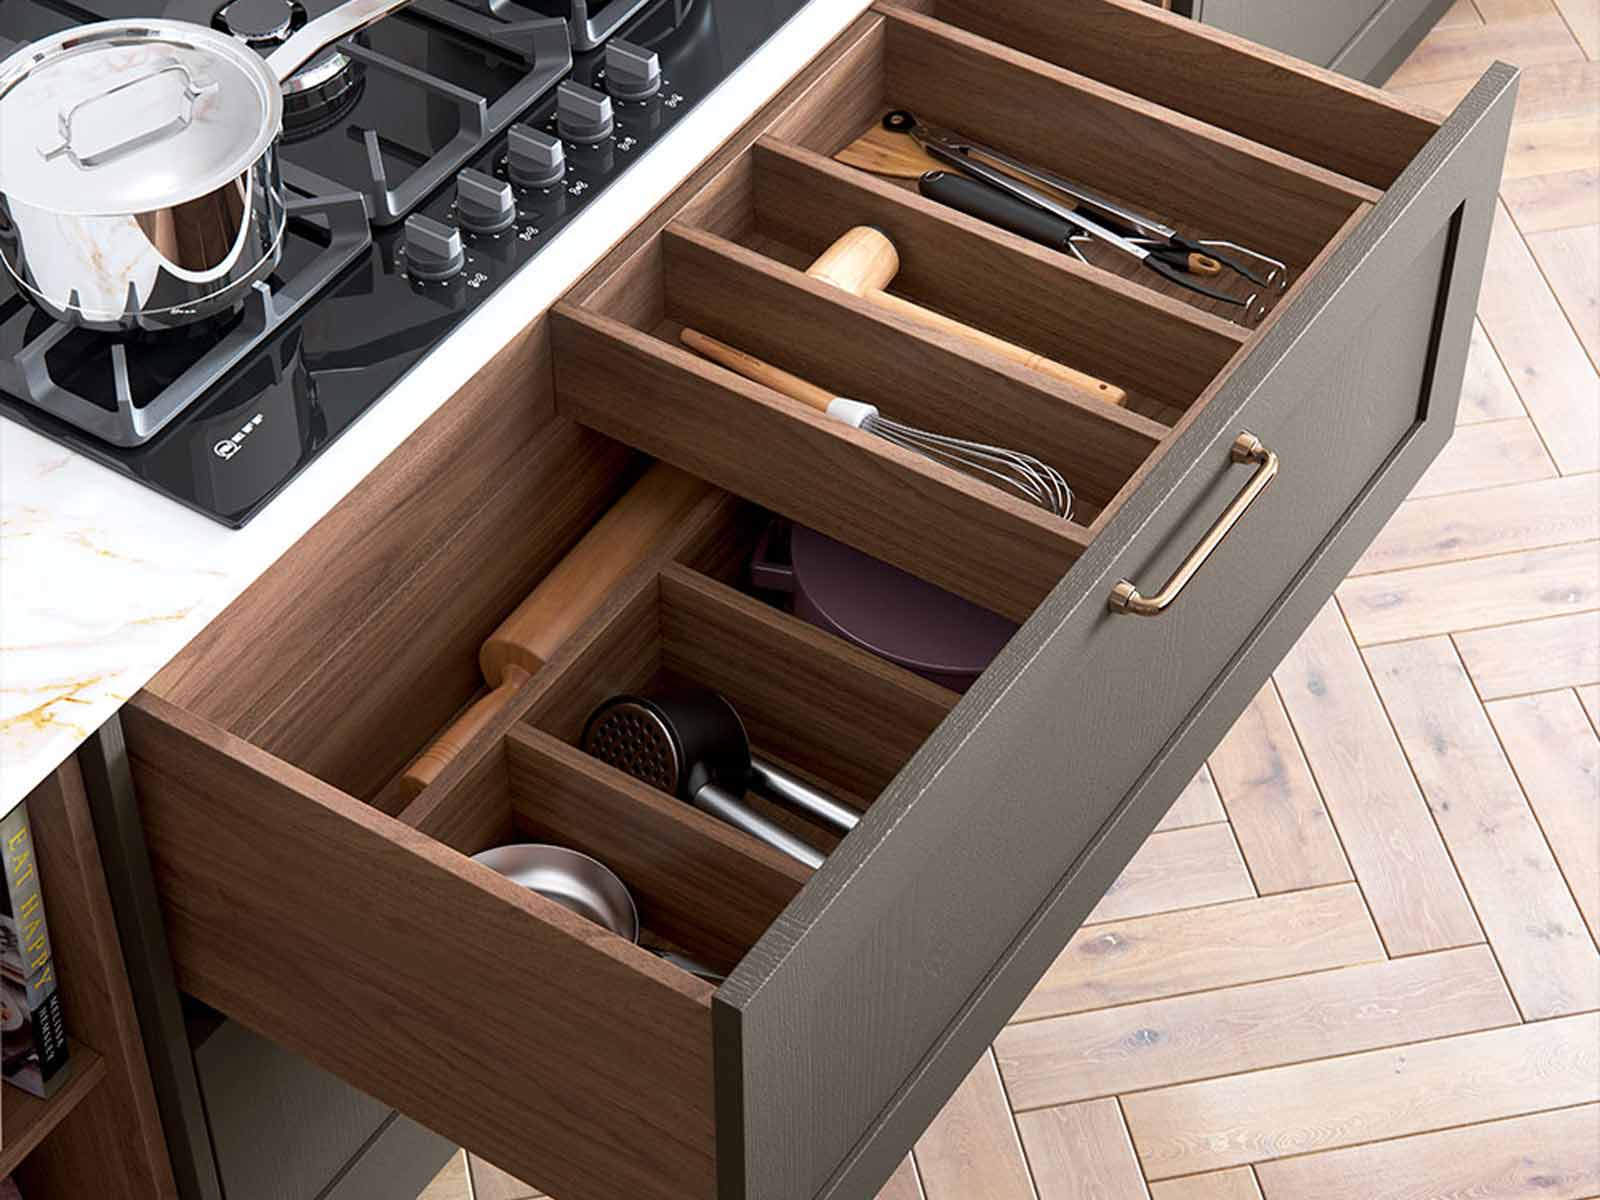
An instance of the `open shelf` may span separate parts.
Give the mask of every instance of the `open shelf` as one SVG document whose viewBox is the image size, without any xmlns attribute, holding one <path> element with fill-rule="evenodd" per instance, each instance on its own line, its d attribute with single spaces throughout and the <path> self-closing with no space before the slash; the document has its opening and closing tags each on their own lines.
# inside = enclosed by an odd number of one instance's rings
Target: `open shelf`
<svg viewBox="0 0 1600 1200">
<path fill-rule="evenodd" d="M 37 1098 L 13 1086 L 0 1084 L 0 1179 L 11 1174 L 26 1158 L 106 1077 L 106 1065 L 99 1055 L 81 1043 L 71 1041 L 69 1076 L 59 1092 L 47 1100 Z"/>
</svg>

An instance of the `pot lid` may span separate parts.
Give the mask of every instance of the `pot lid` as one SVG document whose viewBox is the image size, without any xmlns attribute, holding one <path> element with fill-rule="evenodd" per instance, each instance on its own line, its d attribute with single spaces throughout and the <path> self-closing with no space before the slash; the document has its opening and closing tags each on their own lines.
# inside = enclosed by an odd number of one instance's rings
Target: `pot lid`
<svg viewBox="0 0 1600 1200">
<path fill-rule="evenodd" d="M 862 646 L 911 670 L 940 675 L 976 675 L 982 672 L 1016 632 L 1018 626 L 1003 617 L 807 527 L 793 526 L 789 546 L 797 586 L 828 622 Z"/>
<path fill-rule="evenodd" d="M 246 171 L 277 138 L 283 104 L 276 78 L 256 51 L 227 35 L 183 21 L 159 20 L 103 22 L 70 29 L 24 47 L 0 64 L 0 191 L 10 200 L 73 216 L 141 213 L 173 206 L 209 194 Z"/>
</svg>

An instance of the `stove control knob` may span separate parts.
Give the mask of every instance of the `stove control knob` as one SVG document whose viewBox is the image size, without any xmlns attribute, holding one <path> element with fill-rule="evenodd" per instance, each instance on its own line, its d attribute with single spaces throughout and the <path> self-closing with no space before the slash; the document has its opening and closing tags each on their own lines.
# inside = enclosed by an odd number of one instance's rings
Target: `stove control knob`
<svg viewBox="0 0 1600 1200">
<path fill-rule="evenodd" d="M 659 58 L 656 53 L 620 39 L 613 39 L 605 46 L 605 73 L 607 90 L 611 96 L 622 101 L 644 101 L 656 95 L 662 84 Z"/>
<path fill-rule="evenodd" d="M 557 96 L 557 114 L 558 128 L 562 137 L 580 144 L 591 144 L 600 142 L 611 136 L 614 129 L 614 115 L 611 97 L 588 87 L 571 81 L 566 81 L 559 85 Z"/>
<path fill-rule="evenodd" d="M 541 188 L 553 186 L 564 178 L 566 171 L 565 151 L 562 141 L 558 138 L 524 124 L 511 126 L 508 135 L 507 174 L 518 187 Z"/>
<path fill-rule="evenodd" d="M 510 228 L 516 222 L 517 210 L 511 184 L 475 169 L 467 168 L 458 173 L 456 181 L 456 211 L 462 226 L 472 233 L 483 234 L 497 234 Z"/>
<path fill-rule="evenodd" d="M 429 281 L 447 280 L 460 273 L 466 264 L 459 228 L 420 214 L 414 214 L 406 218 L 404 226 L 404 247 L 408 273 L 418 279 Z"/>
</svg>

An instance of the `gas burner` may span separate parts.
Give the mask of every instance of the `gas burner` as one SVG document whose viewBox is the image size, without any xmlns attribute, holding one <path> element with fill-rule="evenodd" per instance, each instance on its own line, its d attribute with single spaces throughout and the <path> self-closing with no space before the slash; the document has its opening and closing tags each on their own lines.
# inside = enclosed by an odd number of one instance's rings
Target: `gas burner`
<svg viewBox="0 0 1600 1200">
<path fill-rule="evenodd" d="M 243 41 L 261 53 L 267 53 L 283 44 L 291 34 L 307 22 L 306 9 L 296 0 L 231 0 L 216 13 L 212 23 L 214 27 Z"/>
<path fill-rule="evenodd" d="M 283 84 L 285 139 L 289 142 L 317 135 L 338 122 L 359 100 L 363 69 L 342 50 L 335 46 L 322 53 Z M 243 41 L 259 53 L 268 55 L 308 22 L 308 12 L 300 0 L 229 0 L 212 18 L 212 26 Z"/>
<path fill-rule="evenodd" d="M 283 84 L 284 102 L 284 138 L 289 144 L 315 135 L 338 123 L 360 100 L 365 69 L 336 47 L 319 56 Z"/>
</svg>

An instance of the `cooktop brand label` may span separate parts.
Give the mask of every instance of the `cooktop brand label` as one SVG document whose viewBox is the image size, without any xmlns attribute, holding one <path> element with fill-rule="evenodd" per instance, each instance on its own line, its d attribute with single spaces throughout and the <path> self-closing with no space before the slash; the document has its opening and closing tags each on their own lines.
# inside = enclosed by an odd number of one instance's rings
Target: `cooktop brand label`
<svg viewBox="0 0 1600 1200">
<path fill-rule="evenodd" d="M 264 421 L 264 414 L 258 412 L 237 432 L 230 437 L 218 441 L 213 448 L 215 454 L 220 458 L 226 460 L 232 458 L 239 450 L 245 440 Z"/>
</svg>

